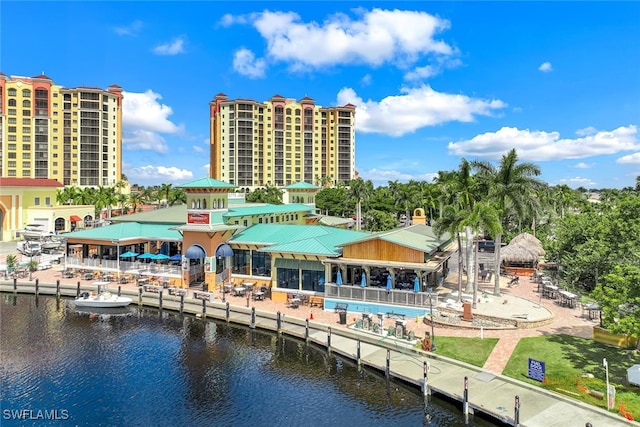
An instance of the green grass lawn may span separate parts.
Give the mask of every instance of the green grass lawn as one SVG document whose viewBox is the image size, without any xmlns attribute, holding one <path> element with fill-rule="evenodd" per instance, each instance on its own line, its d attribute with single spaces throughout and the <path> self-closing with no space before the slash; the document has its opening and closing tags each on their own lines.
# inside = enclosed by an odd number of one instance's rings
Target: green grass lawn
<svg viewBox="0 0 640 427">
<path fill-rule="evenodd" d="M 487 359 L 498 341 L 498 338 L 486 338 L 482 339 L 478 338 L 450 337 L 441 337 L 439 335 L 436 339 L 436 354 L 452 358 L 458 360 L 480 367 L 484 366 Z"/>
<path fill-rule="evenodd" d="M 597 343 L 592 340 L 565 335 L 549 335 L 538 337 L 522 338 L 519 342 L 503 372 L 505 375 L 558 392 L 596 406 L 606 408 L 606 392 L 605 371 L 602 360 L 606 357 L 609 368 L 609 382 L 616 387 L 616 413 L 622 402 L 635 420 L 640 419 L 640 387 L 626 385 L 627 369 L 635 364 L 640 364 L 640 352 L 622 349 Z M 546 377 L 543 383 L 528 378 L 528 358 L 545 362 Z M 589 394 L 587 390 L 593 390 L 604 394 L 604 398 L 600 399 Z M 587 374 L 592 374 L 593 378 L 583 377 Z"/>
</svg>

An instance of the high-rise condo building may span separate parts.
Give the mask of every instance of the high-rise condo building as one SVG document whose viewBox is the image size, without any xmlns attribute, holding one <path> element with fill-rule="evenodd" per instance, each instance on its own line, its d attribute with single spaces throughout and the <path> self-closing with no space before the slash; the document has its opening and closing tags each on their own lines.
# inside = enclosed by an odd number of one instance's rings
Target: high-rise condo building
<svg viewBox="0 0 640 427">
<path fill-rule="evenodd" d="M 47 178 L 56 180 L 66 186 L 72 185 L 82 187 L 111 186 L 122 179 L 122 88 L 116 85 L 109 86 L 107 90 L 91 87 L 65 88 L 56 84 L 44 74 L 35 77 L 7 76 L 0 72 L 0 177 Z"/>
<path fill-rule="evenodd" d="M 267 185 L 281 187 L 302 181 L 318 185 L 342 182 L 347 183 L 355 177 L 355 106 L 351 104 L 335 107 L 323 107 L 315 104 L 313 99 L 305 97 L 298 101 L 277 95 L 264 102 L 242 99 L 229 100 L 225 94 L 217 94 L 210 103 L 210 177 L 232 184 L 243 190 L 249 190 Z"/>
</svg>

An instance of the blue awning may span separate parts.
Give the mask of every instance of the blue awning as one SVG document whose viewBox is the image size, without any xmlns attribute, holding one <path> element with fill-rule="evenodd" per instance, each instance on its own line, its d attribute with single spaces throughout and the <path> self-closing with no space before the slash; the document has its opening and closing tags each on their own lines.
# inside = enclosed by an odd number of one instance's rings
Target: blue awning
<svg viewBox="0 0 640 427">
<path fill-rule="evenodd" d="M 206 253 L 205 252 L 201 247 L 196 245 L 191 245 L 187 250 L 185 254 L 185 257 L 189 259 L 202 259 L 206 257 Z"/>
<path fill-rule="evenodd" d="M 234 255 L 232 248 L 227 244 L 222 244 L 216 251 L 216 257 L 230 257 Z"/>
</svg>

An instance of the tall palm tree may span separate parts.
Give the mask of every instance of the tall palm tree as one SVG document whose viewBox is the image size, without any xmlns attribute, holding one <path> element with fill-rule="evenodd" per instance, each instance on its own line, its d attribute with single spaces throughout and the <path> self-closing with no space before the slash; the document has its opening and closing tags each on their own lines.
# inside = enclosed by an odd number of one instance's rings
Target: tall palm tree
<svg viewBox="0 0 640 427">
<path fill-rule="evenodd" d="M 164 200 L 167 206 L 169 203 L 169 197 L 172 190 L 172 184 L 163 184 L 162 183 L 158 192 L 160 196 L 161 201 Z"/>
<path fill-rule="evenodd" d="M 478 202 L 474 204 L 473 209 L 469 212 L 465 212 L 465 216 L 461 222 L 462 225 L 475 231 L 476 236 L 480 231 L 494 235 L 498 235 L 502 233 L 502 228 L 497 209 L 489 203 L 485 202 Z M 478 254 L 478 247 L 479 243 L 477 238 L 474 245 L 473 292 L 473 308 L 476 308 L 477 299 L 478 277 L 478 270 L 477 266 Z M 496 276 L 500 275 L 496 272 Z"/>
<path fill-rule="evenodd" d="M 488 198 L 494 201 L 502 226 L 500 232 L 492 235 L 495 239 L 495 271 L 494 292 L 495 296 L 500 296 L 500 284 L 499 280 L 501 243 L 502 239 L 502 230 L 508 229 L 507 219 L 510 213 L 521 219 L 525 214 L 527 206 L 527 202 L 538 189 L 542 189 L 544 184 L 535 177 L 540 175 L 541 171 L 538 166 L 530 162 L 518 163 L 518 156 L 515 149 L 511 149 L 508 153 L 503 156 L 497 168 L 488 162 L 473 161 L 473 166 L 483 187 L 487 192 Z"/>
<path fill-rule="evenodd" d="M 466 211 L 459 206 L 454 204 L 444 207 L 443 214 L 434 224 L 434 230 L 437 235 L 440 236 L 447 232 L 453 235 L 455 235 L 458 247 L 458 302 L 461 302 L 462 290 L 463 254 L 461 237 L 460 234 L 462 226 L 462 223 L 466 216 Z"/>
<path fill-rule="evenodd" d="M 440 172 L 435 184 L 439 188 L 441 205 L 441 212 L 443 212 L 442 206 L 451 205 L 470 213 L 474 205 L 477 198 L 478 187 L 475 178 L 472 173 L 471 163 L 463 158 L 460 163 L 457 170 L 449 172 Z M 465 292 L 471 292 L 473 288 L 473 278 L 472 276 L 474 267 L 473 263 L 472 230 L 471 226 L 465 226 L 465 249 L 467 273 Z"/>
<path fill-rule="evenodd" d="M 349 188 L 347 192 L 347 198 L 350 200 L 355 201 L 356 207 L 356 230 L 361 230 L 362 214 L 362 203 L 366 203 L 373 190 L 373 183 L 369 180 L 365 181 L 361 178 L 353 179 L 349 182 Z"/>
</svg>

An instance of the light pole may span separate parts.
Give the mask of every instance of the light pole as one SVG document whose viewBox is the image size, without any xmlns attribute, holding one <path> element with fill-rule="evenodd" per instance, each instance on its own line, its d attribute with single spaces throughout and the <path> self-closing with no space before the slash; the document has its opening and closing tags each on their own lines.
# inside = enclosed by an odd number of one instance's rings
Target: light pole
<svg viewBox="0 0 640 427">
<path fill-rule="evenodd" d="M 120 282 L 120 261 L 119 244 L 119 240 L 113 240 L 112 243 L 116 244 L 116 249 L 117 265 L 117 269 L 116 278 L 118 285 Z"/>
<path fill-rule="evenodd" d="M 432 294 L 433 293 L 429 292 L 430 312 L 431 333 L 431 351 L 435 352 L 436 350 L 436 345 L 434 328 L 433 313 Z"/>
</svg>

